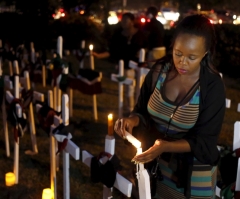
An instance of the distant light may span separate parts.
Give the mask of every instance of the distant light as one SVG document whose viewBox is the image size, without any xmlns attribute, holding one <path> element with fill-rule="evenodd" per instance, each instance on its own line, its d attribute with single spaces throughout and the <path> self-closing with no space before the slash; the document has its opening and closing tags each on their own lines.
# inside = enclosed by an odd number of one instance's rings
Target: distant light
<svg viewBox="0 0 240 199">
<path fill-rule="evenodd" d="M 222 24 L 222 19 L 219 19 L 219 24 Z"/>
<path fill-rule="evenodd" d="M 157 16 L 157 18 L 156 19 L 162 23 L 164 26 L 167 22 L 165 18 L 161 16 Z"/>
<path fill-rule="evenodd" d="M 61 13 L 61 16 L 64 17 L 65 15 L 65 13 Z"/>
<path fill-rule="evenodd" d="M 62 8 L 58 10 L 62 13 L 64 12 L 64 9 Z"/>
<path fill-rule="evenodd" d="M 233 15 L 233 19 L 236 19 L 238 17 L 235 15 Z"/>
<path fill-rule="evenodd" d="M 146 21 L 146 19 L 145 18 L 141 18 L 141 23 L 145 23 Z"/>
<path fill-rule="evenodd" d="M 120 21 L 119 20 L 117 16 L 116 12 L 112 11 L 110 11 L 109 14 L 110 16 L 108 18 L 108 23 L 111 25 L 116 24 Z"/>
<path fill-rule="evenodd" d="M 82 10 L 79 12 L 82 16 L 84 14 L 84 10 Z"/>
<path fill-rule="evenodd" d="M 150 19 L 147 19 L 147 22 L 150 22 Z"/>
<path fill-rule="evenodd" d="M 54 19 L 56 15 L 54 14 L 52 14 L 52 16 Z"/>
<path fill-rule="evenodd" d="M 213 24 L 213 20 L 209 19 L 211 20 L 209 20 L 211 24 Z"/>
<path fill-rule="evenodd" d="M 170 27 L 173 27 L 174 25 L 174 21 L 171 21 L 170 23 Z"/>
</svg>

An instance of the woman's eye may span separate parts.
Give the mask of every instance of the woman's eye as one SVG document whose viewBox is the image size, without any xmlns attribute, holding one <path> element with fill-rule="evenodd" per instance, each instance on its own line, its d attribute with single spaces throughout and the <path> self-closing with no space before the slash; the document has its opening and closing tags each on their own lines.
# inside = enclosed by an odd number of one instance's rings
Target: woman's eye
<svg viewBox="0 0 240 199">
<path fill-rule="evenodd" d="M 190 60 L 195 60 L 195 57 L 189 57 Z"/>
<path fill-rule="evenodd" d="M 183 55 L 175 53 L 176 56 L 181 57 Z"/>
</svg>

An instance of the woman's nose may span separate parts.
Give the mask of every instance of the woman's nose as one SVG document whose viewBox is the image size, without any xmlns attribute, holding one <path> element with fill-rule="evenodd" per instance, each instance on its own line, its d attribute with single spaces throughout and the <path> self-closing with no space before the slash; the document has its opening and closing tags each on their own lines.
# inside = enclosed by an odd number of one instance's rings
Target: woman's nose
<svg viewBox="0 0 240 199">
<path fill-rule="evenodd" d="M 185 56 L 181 56 L 180 63 L 185 64 L 186 61 L 186 57 Z"/>
</svg>

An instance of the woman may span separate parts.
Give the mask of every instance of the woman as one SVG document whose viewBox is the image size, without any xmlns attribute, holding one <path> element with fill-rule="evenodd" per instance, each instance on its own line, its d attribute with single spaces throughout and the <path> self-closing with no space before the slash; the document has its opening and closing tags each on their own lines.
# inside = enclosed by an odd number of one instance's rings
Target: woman
<svg viewBox="0 0 240 199">
<path fill-rule="evenodd" d="M 214 27 L 207 18 L 202 15 L 193 15 L 185 18 L 180 22 L 175 31 L 172 46 L 172 55 L 165 57 L 157 62 L 145 78 L 138 101 L 129 117 L 118 119 L 115 124 L 114 129 L 117 134 L 124 137 L 126 132 L 132 133 L 133 127 L 138 127 L 147 129 L 141 135 L 141 141 L 147 150 L 132 159 L 136 162 L 147 163 L 157 159 L 158 164 L 161 172 L 158 172 L 157 188 L 157 195 L 161 198 L 177 199 L 186 198 L 215 198 L 215 190 L 217 171 L 217 165 L 219 158 L 219 153 L 217 147 L 217 142 L 224 116 L 225 110 L 225 95 L 224 86 L 220 76 L 216 70 L 212 62 L 214 54 L 215 38 Z"/>
</svg>

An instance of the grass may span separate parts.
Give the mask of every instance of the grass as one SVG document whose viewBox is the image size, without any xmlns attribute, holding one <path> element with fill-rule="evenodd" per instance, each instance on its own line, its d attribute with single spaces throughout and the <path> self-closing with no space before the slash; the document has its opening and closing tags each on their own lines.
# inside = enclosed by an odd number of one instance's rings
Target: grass
<svg viewBox="0 0 240 199">
<path fill-rule="evenodd" d="M 14 141 L 11 126 L 9 126 L 10 147 L 11 153 L 10 157 L 6 157 L 5 146 L 2 124 L 2 119 L 0 119 L 1 134 L 0 141 L 0 199 L 41 199 L 42 190 L 50 186 L 49 143 L 49 139 L 47 135 L 41 128 L 36 118 L 35 119 L 37 134 L 38 154 L 33 156 L 26 155 L 25 151 L 32 148 L 30 135 L 28 131 L 20 141 L 19 184 L 9 187 L 5 187 L 5 173 L 13 171 L 13 145 Z M 74 105 L 73 116 L 69 122 L 75 125 L 72 141 L 79 146 L 81 150 L 86 150 L 95 156 L 104 150 L 104 143 L 107 132 L 107 115 L 111 112 L 114 116 L 114 122 L 117 118 L 118 110 L 118 85 L 110 80 L 110 73 L 116 73 L 114 65 L 104 60 L 96 60 L 95 65 L 97 71 L 102 71 L 103 75 L 102 83 L 103 93 L 97 96 L 98 112 L 98 121 L 93 121 L 92 96 L 84 95 L 78 91 L 74 91 L 73 100 Z M 79 160 L 77 161 L 70 157 L 70 199 L 95 199 L 102 198 L 102 193 L 103 187 L 101 183 L 92 183 L 90 179 L 90 169 Z M 240 101 L 240 79 L 234 79 L 224 76 L 224 81 L 226 85 L 226 97 L 231 99 L 231 108 L 227 108 L 222 129 L 219 139 L 219 144 L 232 146 L 233 138 L 233 128 L 234 122 L 240 119 L 240 114 L 237 110 L 237 105 Z M 130 162 L 131 158 L 135 155 L 136 151 L 131 145 L 124 144 L 123 140 L 116 135 L 116 147 L 115 152 L 121 161 L 123 168 L 122 174 L 127 177 L 131 173 L 131 169 L 134 165 Z M 63 186 L 62 157 L 60 153 L 59 171 L 57 173 L 57 191 L 58 199 L 63 199 Z M 44 93 L 46 97 L 47 92 L 51 87 L 42 88 L 42 85 L 36 85 L 35 90 Z M 118 190 L 113 189 L 113 195 L 114 199 L 120 199 L 125 198 Z M 74 57 L 70 56 L 67 58 L 74 63 L 74 70 L 77 71 L 78 65 Z M 85 64 L 88 68 L 89 59 L 85 59 Z M 4 64 L 4 72 L 7 74 L 6 66 Z"/>
</svg>

